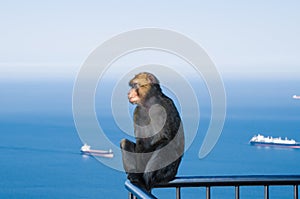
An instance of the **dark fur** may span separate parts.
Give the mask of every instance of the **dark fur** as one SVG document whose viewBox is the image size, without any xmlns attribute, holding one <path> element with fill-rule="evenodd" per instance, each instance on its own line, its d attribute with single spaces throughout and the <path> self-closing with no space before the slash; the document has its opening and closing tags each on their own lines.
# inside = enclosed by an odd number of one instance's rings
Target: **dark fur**
<svg viewBox="0 0 300 199">
<path fill-rule="evenodd" d="M 124 167 L 130 181 L 144 188 L 148 191 L 156 184 L 173 180 L 176 174 L 184 151 L 184 139 L 180 116 L 172 100 L 162 93 L 160 86 L 156 81 L 154 85 L 152 80 L 149 84 L 138 87 L 137 85 L 136 92 L 143 97 L 140 104 L 139 102 L 134 112 L 134 117 L 136 144 L 126 139 L 122 140 L 120 145 L 123 153 L 123 161 Z M 149 125 L 151 120 L 149 116 L 149 111 L 152 106 L 157 104 L 163 107 L 167 116 L 166 121 L 162 129 L 157 134 L 153 135 L 152 132 L 141 132 L 142 130 L 135 125 L 144 126 Z M 169 156 L 178 157 L 167 166 L 157 170 L 149 172 L 134 172 L 137 171 L 145 171 L 145 169 L 154 165 L 158 165 L 163 161 L 165 156 Z M 165 154 L 156 151 L 168 145 L 173 139 L 177 139 L 175 145 Z M 138 153 L 142 153 L 155 152 L 150 156 L 127 156 L 123 150 Z M 162 114 L 157 113 L 153 116 L 159 120 Z M 141 77 L 137 75 L 131 82 L 134 80 L 138 82 Z M 158 125 L 151 121 L 153 126 Z M 143 137 L 138 137 L 138 135 L 143 135 Z M 179 137 L 175 135 L 180 134 Z"/>
</svg>

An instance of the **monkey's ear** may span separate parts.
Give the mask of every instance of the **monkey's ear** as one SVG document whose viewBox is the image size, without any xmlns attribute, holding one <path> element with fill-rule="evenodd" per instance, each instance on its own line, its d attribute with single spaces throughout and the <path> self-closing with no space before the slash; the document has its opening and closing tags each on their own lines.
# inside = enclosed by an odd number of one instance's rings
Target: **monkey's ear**
<svg viewBox="0 0 300 199">
<path fill-rule="evenodd" d="M 159 81 L 153 74 L 149 73 L 148 72 L 147 77 L 150 83 L 155 84 L 159 84 Z"/>
</svg>

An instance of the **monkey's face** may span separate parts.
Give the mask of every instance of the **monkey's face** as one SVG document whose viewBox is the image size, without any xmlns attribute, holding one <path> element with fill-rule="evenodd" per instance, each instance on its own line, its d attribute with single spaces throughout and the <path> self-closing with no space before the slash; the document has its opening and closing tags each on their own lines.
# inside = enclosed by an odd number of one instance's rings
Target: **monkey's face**
<svg viewBox="0 0 300 199">
<path fill-rule="evenodd" d="M 130 103 L 135 104 L 142 104 L 143 100 L 144 101 L 149 89 L 150 89 L 151 85 L 149 84 L 141 84 L 138 79 L 133 79 L 130 83 L 131 88 L 128 93 L 128 98 Z"/>
<path fill-rule="evenodd" d="M 128 98 L 130 103 L 135 104 L 141 104 L 147 94 L 149 89 L 150 89 L 151 85 L 150 85 L 151 83 L 148 78 L 147 74 L 137 74 L 129 83 L 129 85 L 131 88 L 128 93 Z"/>
<path fill-rule="evenodd" d="M 138 104 L 140 101 L 140 96 L 139 98 L 138 93 L 136 89 L 135 88 L 131 88 L 128 93 L 128 99 L 130 103 L 134 104 Z"/>
<path fill-rule="evenodd" d="M 149 73 L 144 72 L 137 74 L 131 81 L 130 79 L 129 85 L 131 88 L 129 92 L 128 93 L 128 98 L 130 103 L 135 104 L 142 104 L 146 101 L 146 97 L 148 94 L 153 84 L 159 84 L 159 82 L 155 76 Z"/>
</svg>

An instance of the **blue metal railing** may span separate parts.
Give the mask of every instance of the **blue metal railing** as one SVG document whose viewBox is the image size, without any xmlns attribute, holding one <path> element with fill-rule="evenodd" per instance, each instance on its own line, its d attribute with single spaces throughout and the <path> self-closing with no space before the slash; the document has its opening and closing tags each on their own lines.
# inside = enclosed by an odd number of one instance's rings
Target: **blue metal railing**
<svg viewBox="0 0 300 199">
<path fill-rule="evenodd" d="M 269 199 L 269 186 L 287 186 L 285 185 L 293 186 L 294 194 L 293 193 L 294 199 L 298 199 L 298 187 L 300 183 L 300 175 L 246 175 L 244 176 L 205 176 L 197 177 L 193 176 L 185 177 L 176 177 L 173 181 L 163 184 L 156 185 L 155 188 L 176 188 L 176 198 L 179 199 L 181 198 L 181 188 L 188 187 L 206 187 L 206 199 L 210 199 L 211 195 L 211 187 L 225 187 L 230 186 L 235 187 L 235 199 L 240 199 L 240 186 L 264 186 L 264 199 Z M 142 189 L 135 185 L 131 183 L 127 180 L 125 183 L 125 187 L 129 192 L 129 199 L 133 199 L 137 198 L 142 199 L 155 199 L 156 197 L 150 193 L 148 193 Z"/>
</svg>

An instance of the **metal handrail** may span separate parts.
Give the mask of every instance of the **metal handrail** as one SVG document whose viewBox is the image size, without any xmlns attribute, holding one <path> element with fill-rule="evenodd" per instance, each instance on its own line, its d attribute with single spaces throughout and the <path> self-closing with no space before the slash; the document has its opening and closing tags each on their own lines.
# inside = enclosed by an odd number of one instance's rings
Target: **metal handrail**
<svg viewBox="0 0 300 199">
<path fill-rule="evenodd" d="M 129 199 L 139 198 L 140 199 L 158 199 L 150 193 L 147 192 L 143 189 L 142 189 L 134 184 L 133 184 L 128 180 L 126 180 L 125 185 L 126 188 L 129 192 Z"/>
<path fill-rule="evenodd" d="M 222 186 L 231 186 L 235 187 L 235 198 L 239 199 L 240 195 L 239 193 L 240 189 L 240 186 L 264 186 L 264 198 L 269 199 L 269 186 L 281 186 L 290 185 L 294 187 L 294 199 L 298 199 L 298 186 L 300 183 L 300 175 L 245 175 L 243 176 L 198 176 L 176 177 L 174 180 L 167 183 L 156 185 L 155 188 L 176 188 L 176 198 L 179 199 L 181 198 L 180 192 L 182 187 L 206 187 L 206 199 L 210 199 L 210 195 L 211 187 Z M 152 199 L 157 198 L 151 194 L 144 191 L 137 186 L 132 184 L 128 180 L 125 182 L 125 186 L 129 192 L 129 198 L 131 199 L 135 198 L 146 199 Z"/>
</svg>

